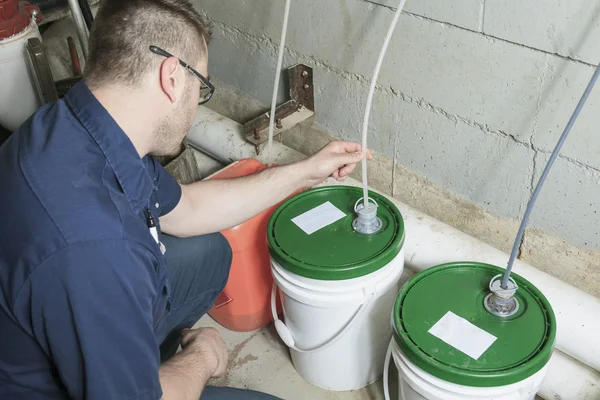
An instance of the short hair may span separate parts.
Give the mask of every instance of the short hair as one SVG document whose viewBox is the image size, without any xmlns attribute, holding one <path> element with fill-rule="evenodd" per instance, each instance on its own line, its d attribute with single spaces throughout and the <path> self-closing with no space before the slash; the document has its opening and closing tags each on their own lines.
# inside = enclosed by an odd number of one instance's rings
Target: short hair
<svg viewBox="0 0 600 400">
<path fill-rule="evenodd" d="M 90 32 L 89 53 L 84 74 L 85 81 L 91 87 L 98 87 L 112 82 L 129 86 L 139 86 L 145 74 L 162 63 L 164 58 L 151 52 L 148 47 L 155 45 L 169 52 L 194 67 L 206 53 L 212 34 L 210 25 L 194 8 L 188 0 L 102 0 Z"/>
</svg>

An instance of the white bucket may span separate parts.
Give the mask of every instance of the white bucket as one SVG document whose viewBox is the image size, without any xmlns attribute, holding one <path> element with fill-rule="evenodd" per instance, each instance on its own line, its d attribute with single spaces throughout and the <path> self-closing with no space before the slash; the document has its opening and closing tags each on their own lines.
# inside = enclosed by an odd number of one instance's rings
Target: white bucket
<svg viewBox="0 0 600 400">
<path fill-rule="evenodd" d="M 548 369 L 548 365 L 528 378 L 510 385 L 495 387 L 473 387 L 460 385 L 445 381 L 435 377 L 419 368 L 406 357 L 393 339 L 390 345 L 395 364 L 398 370 L 399 384 L 399 400 L 533 400 L 540 388 Z"/>
<path fill-rule="evenodd" d="M 40 105 L 29 72 L 29 58 L 26 47 L 28 39 L 36 37 L 42 40 L 36 23 L 32 21 L 28 28 L 16 35 L 0 41 L 0 94 L 0 125 L 13 132 L 34 113 Z"/>
<path fill-rule="evenodd" d="M 272 296 L 272 305 L 276 328 L 283 341 L 289 346 L 293 363 L 300 375 L 315 386 L 332 391 L 346 391 L 360 389 L 381 378 L 387 345 L 392 336 L 389 318 L 399 288 L 398 283 L 404 264 L 404 251 L 402 250 L 391 262 L 374 272 L 358 278 L 332 281 L 311 279 L 291 273 L 273 260 L 271 265 L 276 286 L 281 290 L 285 324 L 279 320 L 275 308 L 275 285 Z"/>
<path fill-rule="evenodd" d="M 398 295 L 391 318 L 394 335 L 386 355 L 384 381 L 385 398 L 390 399 L 387 375 L 392 355 L 399 374 L 399 400 L 533 400 L 538 392 L 547 373 L 556 334 L 556 320 L 549 302 L 535 286 L 515 273 L 510 279 L 519 287 L 513 298 L 520 306 L 515 314 L 505 318 L 489 312 L 484 303 L 491 284 L 504 269 L 492 265 L 475 262 L 456 262 L 433 267 L 416 275 L 404 285 Z"/>
</svg>

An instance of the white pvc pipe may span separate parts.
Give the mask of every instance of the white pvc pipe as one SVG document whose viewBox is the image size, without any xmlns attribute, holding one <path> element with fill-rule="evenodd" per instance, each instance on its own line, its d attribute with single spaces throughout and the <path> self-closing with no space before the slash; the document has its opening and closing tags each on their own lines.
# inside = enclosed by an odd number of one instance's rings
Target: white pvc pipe
<svg viewBox="0 0 600 400">
<path fill-rule="evenodd" d="M 186 138 L 190 144 L 213 158 L 225 164 L 245 158 L 254 158 L 264 163 L 268 162 L 264 145 L 258 146 L 260 152 L 257 156 L 256 147 L 248 143 L 245 138 L 243 126 L 203 106 L 199 106 L 196 117 Z M 273 162 L 277 164 L 294 162 L 305 158 L 306 156 L 276 141 L 273 144 Z"/>
<path fill-rule="evenodd" d="M 393 341 L 391 341 L 386 351 L 386 355 L 384 363 L 383 379 L 384 399 L 386 400 L 390 400 L 389 385 L 389 374 L 390 364 L 392 359 L 393 345 Z"/>
<path fill-rule="evenodd" d="M 559 351 L 555 351 L 550 360 L 548 372 L 543 382 L 538 395 L 547 400 L 581 400 L 586 399 L 595 400 L 600 399 L 600 373 L 583 364 Z"/>
<path fill-rule="evenodd" d="M 24 31 L 18 34 L 0 41 L 0 124 L 11 132 L 15 130 L 33 114 L 40 105 L 28 68 L 29 58 L 26 46 L 29 38 L 41 38 L 37 25 L 33 20 Z"/>
<path fill-rule="evenodd" d="M 550 368 L 550 376 L 558 376 L 563 371 L 573 371 L 563 389 L 556 387 L 555 381 L 546 380 L 542 389 L 542 393 L 554 390 L 561 395 L 563 400 L 574 399 L 597 398 L 600 379 L 600 307 L 600 300 L 521 261 L 516 261 L 514 271 L 537 286 L 549 300 L 555 312 L 558 324 L 556 348 L 572 357 L 557 352 L 560 361 L 553 362 Z M 479 261 L 501 266 L 506 263 L 507 254 L 456 229 L 414 209 L 390 197 L 403 215 L 407 234 L 404 247 L 406 267 L 416 272 L 444 263 L 459 261 Z M 187 138 L 191 144 L 215 158 L 225 162 L 256 156 L 254 147 L 245 141 L 243 126 L 215 112 L 200 106 L 195 123 Z M 302 154 L 279 143 L 274 143 L 277 163 L 287 163 L 306 158 Z M 344 184 L 361 187 L 360 182 L 349 178 Z M 567 397 L 568 393 L 578 392 L 589 396 Z M 326 184 L 336 184 L 336 180 L 329 180 Z M 258 159 L 265 162 L 262 154 Z"/>
<path fill-rule="evenodd" d="M 281 37 L 279 45 L 278 60 L 276 66 L 276 70 L 272 98 L 268 136 L 267 151 L 268 163 L 267 161 L 268 167 L 272 167 L 272 148 L 274 132 L 275 118 L 276 104 L 283 60 L 288 23 L 291 3 L 291 0 L 286 0 Z"/>
</svg>

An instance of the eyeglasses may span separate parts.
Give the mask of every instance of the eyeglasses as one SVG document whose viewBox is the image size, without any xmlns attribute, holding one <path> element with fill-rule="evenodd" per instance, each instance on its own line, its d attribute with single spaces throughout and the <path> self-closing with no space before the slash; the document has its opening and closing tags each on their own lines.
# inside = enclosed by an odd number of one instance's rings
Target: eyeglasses
<svg viewBox="0 0 600 400">
<path fill-rule="evenodd" d="M 211 84 L 208 79 L 180 59 L 175 57 L 184 68 L 201 81 L 200 96 L 200 100 L 198 104 L 201 105 L 207 103 L 211 98 L 214 93 L 215 89 L 214 85 Z M 167 58 L 174 57 L 173 55 L 162 49 L 156 46 L 150 46 L 150 51 L 158 55 L 163 56 Z"/>
</svg>

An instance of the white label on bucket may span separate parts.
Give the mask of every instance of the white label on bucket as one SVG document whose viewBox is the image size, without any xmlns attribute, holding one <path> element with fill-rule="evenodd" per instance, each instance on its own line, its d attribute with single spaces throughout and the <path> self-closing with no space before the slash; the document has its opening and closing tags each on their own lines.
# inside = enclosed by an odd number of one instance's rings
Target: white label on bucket
<svg viewBox="0 0 600 400">
<path fill-rule="evenodd" d="M 299 228 L 309 235 L 347 216 L 329 201 L 292 219 L 292 220 Z"/>
<path fill-rule="evenodd" d="M 428 332 L 437 337 L 446 343 L 476 360 L 498 339 L 496 337 L 474 325 L 465 319 L 449 311 L 431 328 Z"/>
</svg>

